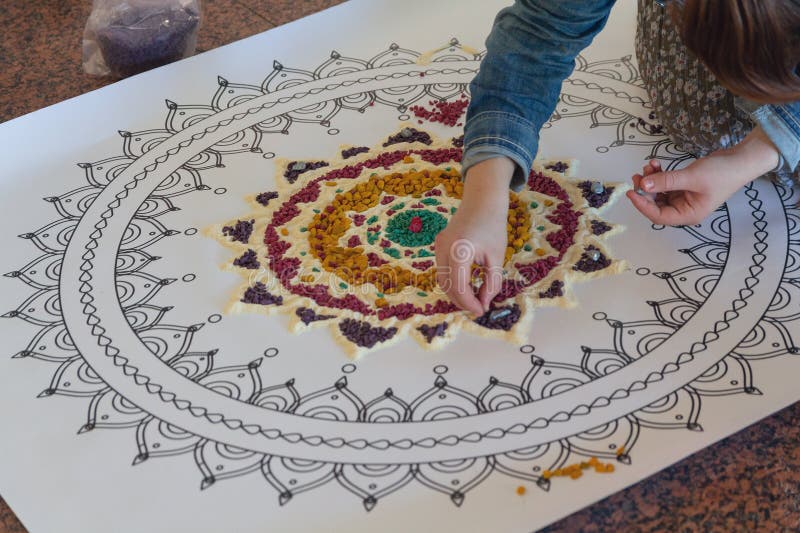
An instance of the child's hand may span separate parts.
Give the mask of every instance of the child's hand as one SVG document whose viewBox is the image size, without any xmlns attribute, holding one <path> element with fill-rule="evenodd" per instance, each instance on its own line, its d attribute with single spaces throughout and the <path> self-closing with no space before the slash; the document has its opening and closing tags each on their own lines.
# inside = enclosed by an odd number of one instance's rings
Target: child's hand
<svg viewBox="0 0 800 533">
<path fill-rule="evenodd" d="M 509 196 L 509 185 L 515 164 L 504 156 L 487 160 L 477 164 L 470 169 L 459 208 L 446 227 L 436 238 L 437 282 L 455 304 L 477 315 L 481 315 L 489 309 L 490 302 L 500 290 L 502 282 L 502 269 L 507 240 L 506 230 Z M 471 267 L 474 262 L 484 267 L 484 281 L 476 298 L 471 282 Z"/>
<path fill-rule="evenodd" d="M 643 168 L 643 175 L 637 174 L 633 176 L 633 189 L 642 189 L 646 195 L 639 195 L 634 190 L 626 193 L 636 209 L 654 223 L 668 225 L 689 225 L 699 223 L 737 191 L 742 186 L 774 168 L 778 162 L 778 152 L 758 127 L 743 142 L 731 149 L 719 151 L 695 161 L 681 170 L 662 171 L 659 162 L 652 160 Z"/>
</svg>

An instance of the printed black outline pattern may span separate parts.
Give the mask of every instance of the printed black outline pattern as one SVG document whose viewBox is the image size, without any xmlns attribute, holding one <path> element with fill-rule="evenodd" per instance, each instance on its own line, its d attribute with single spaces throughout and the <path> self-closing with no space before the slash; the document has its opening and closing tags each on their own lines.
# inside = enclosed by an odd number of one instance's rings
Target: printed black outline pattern
<svg viewBox="0 0 800 533">
<path fill-rule="evenodd" d="M 139 410 L 103 382 L 77 352 L 61 322 L 57 286 L 50 282 L 58 279 L 60 262 L 77 221 L 102 188 L 136 158 L 177 130 L 174 120 L 190 109 L 195 110 L 183 123 L 222 108 L 220 92 L 235 88 L 253 90 L 252 86 L 234 85 L 220 78 L 220 87 L 211 106 L 180 106 L 168 101 L 167 129 L 134 133 L 122 132 L 125 155 L 83 165 L 90 185 L 49 199 L 63 218 L 24 236 L 47 254 L 6 276 L 18 278 L 39 291 L 6 316 L 19 318 L 43 327 L 27 348 L 14 357 L 31 357 L 60 363 L 43 397 L 55 394 L 91 397 L 89 415 L 80 432 L 100 427 L 135 427 L 140 451 L 134 463 L 153 457 L 192 452 L 204 477 L 203 488 L 219 480 L 260 470 L 279 491 L 281 504 L 294 495 L 334 479 L 361 498 L 368 511 L 382 497 L 414 479 L 449 496 L 459 506 L 465 494 L 495 470 L 548 487 L 548 481 L 532 473 L 565 464 L 572 453 L 630 460 L 628 453 L 618 455 L 589 443 L 620 441 L 628 451 L 634 446 L 639 426 L 664 428 L 681 427 L 697 430 L 701 395 L 756 393 L 748 360 L 781 355 L 780 349 L 766 355 L 730 355 L 699 379 L 713 384 L 729 374 L 730 367 L 742 369 L 741 387 L 721 390 L 707 384 L 683 388 L 654 405 L 604 426 L 630 426 L 624 440 L 615 431 L 596 430 L 533 449 L 475 458 L 464 458 L 460 465 L 437 463 L 409 465 L 382 465 L 379 475 L 365 466 L 322 463 L 312 469 L 307 463 L 250 452 L 197 437 Z M 210 189 L 201 180 L 200 171 L 222 166 L 222 156 L 245 151 L 260 152 L 260 135 L 273 132 L 287 133 L 292 121 L 315 121 L 286 115 L 280 128 L 271 124 L 240 131 L 220 146 L 202 152 L 163 182 L 141 207 L 129 226 L 118 258 L 117 281 L 120 300 L 130 324 L 153 352 L 176 371 L 221 394 L 244 397 L 244 401 L 278 402 L 273 407 L 296 411 L 331 393 L 356 407 L 363 418 L 380 403 L 395 405 L 395 415 L 412 417 L 435 393 L 445 391 L 479 409 L 508 405 L 512 398 L 531 399 L 531 387 L 539 370 L 565 373 L 578 384 L 602 375 L 594 361 L 599 354 L 602 361 L 635 357 L 616 342 L 613 350 L 586 349 L 582 368 L 546 362 L 532 355 L 532 368 L 521 384 L 514 385 L 491 378 L 483 392 L 476 394 L 453 387 L 439 375 L 430 390 L 411 401 L 398 398 L 390 388 L 380 398 L 364 401 L 348 387 L 344 376 L 329 388 L 301 395 L 294 387 L 294 381 L 261 388 L 258 363 L 213 369 L 213 352 L 190 352 L 192 336 L 202 325 L 183 327 L 160 323 L 170 307 L 159 308 L 148 303 L 157 292 L 175 280 L 155 278 L 142 270 L 156 258 L 143 250 L 160 239 L 176 234 L 159 223 L 157 217 L 176 208 L 171 199 L 189 192 Z M 370 65 L 383 55 L 395 53 L 417 54 L 394 46 L 367 62 L 344 59 L 336 53 L 313 73 L 286 68 L 278 63 L 267 81 L 287 73 L 317 77 L 330 62 L 337 67 L 349 61 Z M 767 232 L 757 193 L 752 187 L 748 189 L 756 231 L 766 234 L 755 244 L 764 244 Z M 678 329 L 682 315 L 663 312 L 673 302 L 666 300 L 653 306 L 660 324 Z M 798 352 L 783 321 L 797 319 L 796 314 L 769 320 L 770 327 L 781 327 L 787 354 Z M 620 331 L 646 326 L 639 322 L 608 321 L 618 337 Z M 684 423 L 664 422 L 660 414 L 672 412 L 680 404 Z M 346 412 L 324 401 L 317 408 L 335 416 Z M 459 411 L 457 404 L 432 406 L 428 412 Z M 375 100 L 404 112 L 409 102 Z M 330 113 L 314 119 L 327 128 L 334 114 Z M 758 325 L 745 341 L 758 345 Z M 393 477 L 394 482 L 378 486 L 375 478 Z M 786 310 L 790 301 L 781 299 L 774 310 Z M 789 256 L 795 271 L 799 262 L 794 251 Z M 547 386 L 567 386 L 554 379 Z M 551 452 L 554 460 L 538 460 Z M 793 227 L 796 234 L 799 226 L 795 213 Z M 366 486 L 358 476 L 373 479 Z M 244 394 L 251 389 L 259 391 L 256 396 Z M 764 254 L 756 248 L 753 260 Z M 94 175 L 110 165 L 102 177 Z M 688 255 L 697 262 L 696 249 Z M 698 306 L 703 302 L 683 298 Z M 713 270 L 713 261 L 702 265 Z M 533 457 L 538 464 L 527 468 Z M 281 477 L 288 471 L 296 477 Z"/>
</svg>

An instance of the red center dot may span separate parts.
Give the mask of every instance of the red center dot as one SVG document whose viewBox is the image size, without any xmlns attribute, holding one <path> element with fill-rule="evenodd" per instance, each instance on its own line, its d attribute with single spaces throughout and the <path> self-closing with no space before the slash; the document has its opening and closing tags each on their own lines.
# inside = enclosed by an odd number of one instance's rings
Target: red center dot
<svg viewBox="0 0 800 533">
<path fill-rule="evenodd" d="M 422 219 L 418 216 L 415 216 L 410 220 L 408 229 L 413 233 L 418 233 L 422 231 L 423 223 Z"/>
</svg>

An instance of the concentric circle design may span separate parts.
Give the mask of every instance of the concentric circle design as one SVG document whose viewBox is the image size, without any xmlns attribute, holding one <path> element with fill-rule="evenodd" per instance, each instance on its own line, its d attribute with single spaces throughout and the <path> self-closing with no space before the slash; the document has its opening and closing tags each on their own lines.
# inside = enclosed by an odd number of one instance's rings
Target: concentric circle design
<svg viewBox="0 0 800 533">
<path fill-rule="evenodd" d="M 574 346 L 584 354 L 579 366 L 546 361 L 527 343 L 519 350 L 531 363 L 521 379 L 504 381 L 490 374 L 482 388 L 459 380 L 456 364 L 436 365 L 430 388 L 412 393 L 394 388 L 388 376 L 382 393 L 361 388 L 338 373 L 323 387 L 310 386 L 301 377 L 263 382 L 262 367 L 297 356 L 268 342 L 264 355 L 248 363 L 221 366 L 216 350 L 198 350 L 192 342 L 206 315 L 193 325 L 174 325 L 165 318 L 171 306 L 155 305 L 179 276 L 164 279 L 150 273 L 148 246 L 177 234 L 159 216 L 173 211 L 186 193 L 214 193 L 203 181 L 204 171 L 223 169 L 223 159 L 238 153 L 258 153 L 267 133 L 286 133 L 298 122 L 328 125 L 343 110 L 363 111 L 373 104 L 392 106 L 393 117 L 421 98 L 451 98 L 461 93 L 479 66 L 480 55 L 465 53 L 455 41 L 428 65 L 415 64 L 418 54 L 395 45 L 366 61 L 335 56 L 310 72 L 277 64 L 261 86 L 231 84 L 223 78 L 210 106 L 182 106 L 169 101 L 165 129 L 122 134 L 123 155 L 81 165 L 88 185 L 49 199 L 62 218 L 22 236 L 43 254 L 7 276 L 31 286 L 33 294 L 7 315 L 41 328 L 17 357 L 55 362 L 56 370 L 40 396 L 88 397 L 89 407 L 80 432 L 104 428 L 135 428 L 136 462 L 183 454 L 191 456 L 202 475 L 202 486 L 255 472 L 276 489 L 280 503 L 332 481 L 360 498 L 366 508 L 413 481 L 447 494 L 459 506 L 468 492 L 497 470 L 547 489 L 550 483 L 539 473 L 563 466 L 570 458 L 595 456 L 626 463 L 643 428 L 700 430 L 701 399 L 732 394 L 758 394 L 750 362 L 798 351 L 788 324 L 800 319 L 790 303 L 797 300 L 797 213 L 791 192 L 757 182 L 732 199 L 734 209 L 717 213 L 709 226 L 681 229 L 693 243 L 681 252 L 685 266 L 654 274 L 670 297 L 648 302 L 653 316 L 644 320 L 615 320 L 610 313 L 595 313 L 596 323 L 610 330 L 607 347 Z M 629 142 L 629 118 L 646 112 L 635 70 L 625 58 L 593 64 L 580 60 L 553 121 L 588 116 L 594 126 L 608 126 L 614 148 Z M 396 316 L 380 318 L 375 284 L 363 279 L 365 312 L 342 317 L 340 308 L 279 293 L 287 286 L 310 285 L 289 276 L 293 269 L 274 270 L 283 273 L 251 297 L 264 303 L 245 304 L 284 313 L 289 307 L 300 328 L 329 324 L 344 337 L 365 334 L 378 345 L 408 332 L 424 343 L 453 333 L 436 317 L 414 329 Z M 433 150 L 458 150 L 457 141 L 437 146 L 401 145 L 389 148 L 413 159 L 348 175 L 322 176 L 376 156 L 372 153 L 317 169 L 290 183 L 279 181 L 278 194 L 260 211 L 245 241 L 257 247 L 275 216 L 294 195 L 317 179 L 319 208 L 372 176 L 424 170 L 420 162 Z M 564 225 L 548 219 L 568 202 L 577 207 L 580 196 L 543 188 L 553 169 L 540 168 L 525 194 L 537 195 L 544 208 L 531 216 L 531 231 L 543 224 L 543 235 L 567 235 Z M 278 240 L 293 245 L 278 256 L 289 266 L 320 259 L 297 245 L 307 242 L 314 207 L 303 201 L 305 217 L 275 228 Z M 675 162 L 685 158 L 663 140 L 638 131 L 634 140 Z M 240 263 L 273 261 L 269 253 L 243 258 L 247 244 L 237 243 Z M 346 249 L 351 227 L 331 246 Z M 512 269 L 522 253 L 511 240 Z M 457 157 L 426 165 L 456 167 Z M 376 255 L 383 260 L 396 259 L 377 245 Z M 585 218 L 587 232 L 606 228 Z M 319 274 L 340 277 L 336 265 Z M 729 295 L 715 290 L 721 285 L 735 288 Z M 465 323 L 484 334 L 485 325 Z M 427 271 L 404 266 L 419 277 Z M 247 223 L 231 234 L 244 236 Z M 516 303 L 520 317 L 530 310 Z M 428 206 L 418 209 L 447 214 Z"/>
<path fill-rule="evenodd" d="M 359 149 L 355 156 L 321 162 L 283 161 L 276 175 L 277 190 L 256 195 L 257 210 L 214 229 L 216 236 L 239 254 L 231 265 L 247 279 L 231 309 L 235 312 L 254 311 L 292 315 L 294 332 L 327 324 L 350 355 L 357 356 L 397 341 L 407 332 L 427 348 L 440 348 L 463 330 L 516 342 L 525 338 L 535 306 L 570 303 L 568 282 L 620 272 L 625 263 L 612 258 L 602 241 L 620 229 L 596 217 L 625 190 L 622 185 L 567 179 L 576 162 L 537 161 L 523 190 L 509 193 L 504 271 L 500 292 L 485 315 L 472 319 L 454 305 L 436 283 L 434 240 L 459 207 L 463 186 L 458 166 L 462 150 L 428 133 L 398 124 L 399 133 L 372 149 Z M 485 277 L 480 265 L 473 263 L 472 276 L 476 291 Z"/>
</svg>

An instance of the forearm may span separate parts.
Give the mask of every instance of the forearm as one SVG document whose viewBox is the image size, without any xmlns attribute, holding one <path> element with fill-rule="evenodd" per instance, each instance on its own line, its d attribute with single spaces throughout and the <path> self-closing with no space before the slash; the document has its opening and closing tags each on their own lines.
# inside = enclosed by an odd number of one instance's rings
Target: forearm
<svg viewBox="0 0 800 533">
<path fill-rule="evenodd" d="M 487 53 L 480 70 L 470 87 L 472 98 L 465 127 L 464 164 L 465 170 L 489 156 L 505 156 L 516 163 L 513 186 L 522 185 L 537 151 L 539 130 L 551 114 L 557 101 L 562 81 L 572 72 L 576 55 L 587 46 L 604 25 L 614 0 L 566 0 L 555 2 L 544 0 L 520 0 L 499 13 L 487 42 Z"/>
<path fill-rule="evenodd" d="M 486 210 L 508 210 L 508 190 L 514 171 L 515 163 L 507 157 L 495 157 L 476 164 L 468 170 L 467 178 L 464 184 L 464 189 L 460 208 Z"/>
<path fill-rule="evenodd" d="M 732 177 L 739 187 L 775 169 L 781 160 L 779 151 L 760 126 L 750 132 L 742 142 L 730 149 L 718 152 L 711 157 L 724 157 Z"/>
</svg>

